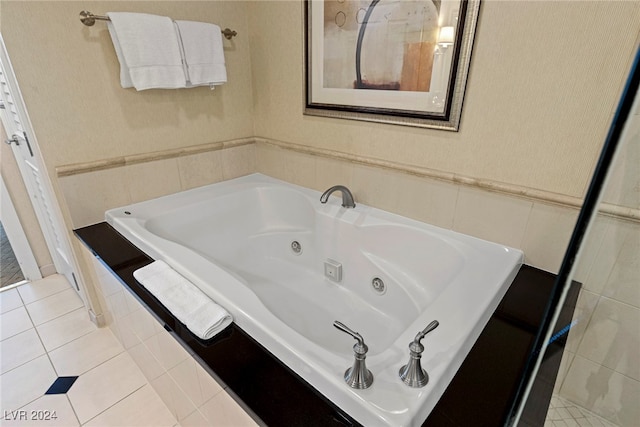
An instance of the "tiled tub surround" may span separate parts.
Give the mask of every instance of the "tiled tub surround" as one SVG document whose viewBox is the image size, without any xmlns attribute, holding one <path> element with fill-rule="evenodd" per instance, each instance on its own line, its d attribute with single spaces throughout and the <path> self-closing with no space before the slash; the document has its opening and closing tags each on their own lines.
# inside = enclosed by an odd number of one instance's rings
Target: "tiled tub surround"
<svg viewBox="0 0 640 427">
<path fill-rule="evenodd" d="M 92 258 L 104 305 L 109 307 L 108 323 L 132 354 L 144 367 L 145 375 L 160 377 L 163 371 L 159 361 L 171 358 L 176 365 L 192 355 L 219 379 L 231 396 L 237 398 L 245 409 L 267 425 L 318 426 L 350 424 L 349 417 L 338 410 L 234 325 L 212 345 L 204 345 L 175 320 L 150 294 L 133 279 L 132 272 L 152 261 L 104 222 L 75 231 L 97 258 L 85 250 L 86 255 Z M 520 375 L 532 344 L 537 325 L 542 317 L 548 296 L 553 284 L 553 275 L 524 266 L 436 407 L 423 425 L 437 427 L 479 425 L 492 426 L 500 424 L 511 406 Z M 559 361 L 553 358 L 544 364 L 549 378 L 537 380 L 536 404 L 526 409 L 527 419 L 534 420 L 533 425 L 542 425 Z M 194 385 L 186 382 L 172 388 L 174 395 L 157 391 L 171 409 L 180 403 L 186 406 L 183 414 L 195 408 L 202 412 L 187 391 Z M 161 340 L 169 351 L 156 350 L 158 354 L 148 355 L 153 346 L 146 341 L 140 347 L 139 333 L 132 329 L 147 330 L 146 334 L 164 334 L 153 339 Z M 152 311 L 164 329 L 143 309 L 138 300 Z M 122 308 L 135 304 L 135 315 L 122 313 Z M 185 349 L 170 341 L 175 339 L 183 343 Z M 474 396 L 474 403 L 469 405 L 469 396 Z M 574 309 L 568 306 L 568 317 Z M 176 351 L 181 355 L 171 357 Z M 155 386 L 157 381 L 149 380 Z M 137 297 L 132 298 L 128 291 Z"/>
<path fill-rule="evenodd" d="M 517 187 L 491 189 L 489 183 L 474 183 L 459 177 L 433 176 L 405 165 L 395 165 L 362 156 L 355 156 L 315 149 L 309 150 L 299 145 L 257 138 L 241 146 L 207 152 L 153 161 L 157 154 L 148 156 L 148 162 L 128 166 L 124 160 L 111 162 L 107 169 L 95 170 L 69 167 L 59 179 L 75 228 L 103 221 L 104 211 L 118 206 L 258 171 L 287 181 L 319 190 L 338 183 L 346 184 L 352 189 L 358 201 L 425 222 L 523 249 L 526 263 L 548 271 L 557 271 L 577 217 L 579 200 Z M 629 390 L 640 394 L 640 381 L 614 366 L 613 361 L 626 359 L 591 353 L 586 343 L 577 351 L 584 335 L 599 336 L 598 325 L 619 325 L 625 333 L 608 335 L 609 346 L 624 355 L 630 336 L 639 337 L 638 323 L 621 325 L 620 321 L 601 316 L 607 302 L 622 309 L 613 311 L 638 316 L 638 304 L 623 294 L 637 295 L 637 288 L 627 284 L 638 283 L 637 272 L 638 247 L 632 248 L 640 239 L 638 210 L 612 196 L 604 200 L 609 203 L 592 233 L 580 262 L 575 280 L 585 283 L 576 314 L 578 322 L 571 332 L 569 350 L 565 355 L 556 389 L 563 396 L 602 416 L 624 419 L 637 417 L 638 405 L 618 405 L 615 390 Z M 594 372 L 607 373 L 595 377 L 612 384 L 611 392 L 595 400 L 586 393 L 585 385 Z M 634 167 L 616 168 L 618 176 L 628 174 Z M 638 157 L 628 152 L 624 157 L 632 166 Z M 140 183 L 128 181 L 137 170 Z M 597 317 L 591 318 L 599 302 L 603 301 Z M 564 382 L 567 373 L 575 380 Z M 628 250 L 622 251 L 623 243 Z"/>
<path fill-rule="evenodd" d="M 96 163 L 60 166 L 56 169 L 74 229 L 102 221 L 106 210 L 200 186 L 258 172 L 295 184 L 321 191 L 338 183 L 348 186 L 360 202 L 410 218 L 523 250 L 526 263 L 546 271 L 557 271 L 577 217 L 580 200 L 560 195 L 517 186 L 482 181 L 399 164 L 395 164 L 363 156 L 355 156 L 328 150 L 310 149 L 302 145 L 259 138 L 249 138 L 193 147 L 173 152 L 161 152 L 127 158 L 118 158 Z"/>
<path fill-rule="evenodd" d="M 181 149 L 115 158 L 98 162 L 61 166 L 56 170 L 74 229 L 104 220 L 104 212 L 109 209 L 217 182 L 234 178 L 255 172 L 256 168 L 255 146 L 253 137 L 236 140 L 199 145 Z"/>
</svg>

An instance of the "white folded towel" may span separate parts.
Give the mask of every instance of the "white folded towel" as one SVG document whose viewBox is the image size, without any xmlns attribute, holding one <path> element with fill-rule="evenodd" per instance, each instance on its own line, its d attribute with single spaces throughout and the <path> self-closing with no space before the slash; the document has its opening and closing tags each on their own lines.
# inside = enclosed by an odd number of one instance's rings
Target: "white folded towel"
<svg viewBox="0 0 640 427">
<path fill-rule="evenodd" d="M 220 27 L 214 24 L 200 22 L 177 20 L 176 23 L 182 44 L 184 57 L 186 65 L 187 81 L 187 87 L 200 86 L 206 85 L 210 86 L 223 84 L 227 81 L 227 77 L 223 47 L 222 37 Z"/>
<path fill-rule="evenodd" d="M 121 66 L 121 84 L 123 88 L 134 87 L 139 90 L 162 88 L 186 88 L 186 80 L 183 68 L 179 40 L 172 20 L 168 17 L 139 13 L 109 12 L 108 28 Z"/>
<path fill-rule="evenodd" d="M 195 335 L 204 340 L 210 339 L 230 325 L 233 320 L 230 314 L 223 308 L 214 302 L 192 283 L 178 273 L 163 261 L 159 260 L 137 270 L 132 275 L 148 290 L 177 318 Z"/>
</svg>

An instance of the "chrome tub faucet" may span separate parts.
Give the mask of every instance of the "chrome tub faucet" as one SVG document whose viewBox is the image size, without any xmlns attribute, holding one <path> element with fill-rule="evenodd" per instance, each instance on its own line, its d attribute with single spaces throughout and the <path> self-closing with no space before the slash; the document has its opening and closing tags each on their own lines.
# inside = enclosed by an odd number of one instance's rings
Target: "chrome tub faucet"
<svg viewBox="0 0 640 427">
<path fill-rule="evenodd" d="M 428 382 L 429 378 L 427 373 L 421 366 L 420 360 L 424 347 L 420 342 L 424 337 L 427 334 L 435 329 L 439 326 L 439 322 L 435 319 L 422 331 L 417 334 L 413 342 L 411 342 L 409 346 L 410 354 L 410 359 L 408 363 L 400 368 L 399 373 L 400 379 L 407 385 L 414 388 L 424 387 Z"/>
<path fill-rule="evenodd" d="M 355 204 L 353 196 L 350 190 L 346 187 L 342 185 L 333 186 L 327 190 L 321 195 L 320 202 L 324 204 L 328 201 L 328 197 L 335 191 L 340 191 L 342 195 L 342 206 L 345 208 L 355 208 Z"/>
<path fill-rule="evenodd" d="M 353 347 L 355 360 L 354 361 L 353 366 L 347 369 L 344 374 L 344 380 L 351 388 L 358 389 L 366 389 L 372 385 L 374 377 L 370 370 L 367 369 L 365 360 L 368 348 L 364 341 L 363 337 L 359 333 L 355 332 L 341 322 L 337 321 L 334 321 L 333 325 L 341 331 L 346 333 L 356 339 L 356 343 Z"/>
</svg>

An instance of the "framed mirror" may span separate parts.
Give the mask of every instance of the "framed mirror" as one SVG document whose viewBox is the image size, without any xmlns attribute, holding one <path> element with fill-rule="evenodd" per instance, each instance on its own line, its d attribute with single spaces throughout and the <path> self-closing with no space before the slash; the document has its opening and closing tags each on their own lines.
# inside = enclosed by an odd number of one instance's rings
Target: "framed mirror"
<svg viewBox="0 0 640 427">
<path fill-rule="evenodd" d="M 466 83 L 480 4 L 480 0 L 305 0 L 305 62 L 306 92 L 304 114 L 457 131 L 459 126 Z"/>
</svg>

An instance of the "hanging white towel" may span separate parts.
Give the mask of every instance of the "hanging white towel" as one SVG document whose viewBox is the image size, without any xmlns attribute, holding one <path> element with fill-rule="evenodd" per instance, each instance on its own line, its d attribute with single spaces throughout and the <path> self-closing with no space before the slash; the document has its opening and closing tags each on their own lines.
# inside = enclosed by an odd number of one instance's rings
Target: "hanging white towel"
<svg viewBox="0 0 640 427">
<path fill-rule="evenodd" d="M 165 88 L 172 89 L 186 87 L 186 79 L 183 68 L 179 40 L 172 20 L 168 17 L 139 13 L 109 12 L 108 28 L 121 66 L 121 84 L 123 88 L 134 87 L 138 90 Z"/>
<path fill-rule="evenodd" d="M 204 294 L 201 290 L 162 261 L 158 260 L 133 272 L 136 280 L 154 295 L 159 301 L 195 335 L 204 340 L 210 339 L 230 325 L 233 319 L 227 311 Z"/>
<path fill-rule="evenodd" d="M 227 77 L 222 38 L 220 27 L 214 24 L 199 22 L 177 20 L 176 23 L 182 44 L 184 57 L 186 65 L 187 83 L 187 87 L 209 85 L 207 86 L 221 85 L 227 81 Z"/>
</svg>

